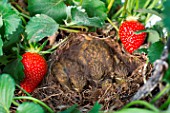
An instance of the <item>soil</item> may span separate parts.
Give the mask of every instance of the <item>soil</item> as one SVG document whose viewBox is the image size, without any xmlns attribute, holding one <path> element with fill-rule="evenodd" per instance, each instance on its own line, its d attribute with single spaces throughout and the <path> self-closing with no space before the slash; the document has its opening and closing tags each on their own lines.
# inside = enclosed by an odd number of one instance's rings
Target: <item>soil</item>
<svg viewBox="0 0 170 113">
<path fill-rule="evenodd" d="M 75 104 L 78 104 L 79 108 L 82 112 L 88 112 L 97 101 L 102 105 L 102 110 L 115 110 L 119 109 L 125 105 L 144 83 L 144 79 L 150 76 L 151 65 L 145 65 L 146 61 L 146 54 L 129 54 L 123 50 L 123 48 L 114 36 L 102 38 L 95 33 L 72 33 L 68 35 L 68 40 L 64 43 L 50 56 L 49 61 L 49 72 L 40 86 L 33 92 L 32 96 L 37 98 L 41 100 L 51 107 L 54 111 L 60 111 L 65 109 Z"/>
</svg>

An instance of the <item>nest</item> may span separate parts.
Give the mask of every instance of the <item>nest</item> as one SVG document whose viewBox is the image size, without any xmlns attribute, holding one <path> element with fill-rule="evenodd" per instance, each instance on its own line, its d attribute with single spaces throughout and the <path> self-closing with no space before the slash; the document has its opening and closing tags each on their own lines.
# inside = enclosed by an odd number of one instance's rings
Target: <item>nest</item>
<svg viewBox="0 0 170 113">
<path fill-rule="evenodd" d="M 75 104 L 78 104 L 79 108 L 82 112 L 86 112 L 90 110 L 94 105 L 97 102 L 101 104 L 102 106 L 102 110 L 117 110 L 123 107 L 138 90 L 144 83 L 144 80 L 150 76 L 151 65 L 147 65 L 145 64 L 146 60 L 146 55 L 142 54 L 136 54 L 132 55 L 127 53 L 123 51 L 122 47 L 117 41 L 116 42 L 114 37 L 112 37 L 104 39 L 98 39 L 100 40 L 104 40 L 114 51 L 114 56 L 118 60 L 114 62 L 122 62 L 122 63 L 118 65 L 123 65 L 121 66 L 115 66 L 118 68 L 114 72 L 119 74 L 123 73 L 127 73 L 125 77 L 123 78 L 122 78 L 117 75 L 118 77 L 113 79 L 110 82 L 110 79 L 105 79 L 103 84 L 99 87 L 99 86 L 96 87 L 92 85 L 88 82 L 81 92 L 78 92 L 71 89 L 64 88 L 59 82 L 56 78 L 51 72 L 52 64 L 61 57 L 63 52 L 69 49 L 72 43 L 74 43 L 76 39 L 77 40 L 81 41 L 85 38 L 91 37 L 96 39 L 96 35 L 92 34 L 93 33 L 89 34 L 81 33 L 79 34 L 73 34 L 69 35 L 69 40 L 68 40 L 63 44 L 50 56 L 49 61 L 49 72 L 47 76 L 46 76 L 40 86 L 33 92 L 32 96 L 44 102 L 49 106 L 56 112 L 61 111 Z M 124 67 L 126 67 L 126 70 L 124 70 Z"/>
</svg>

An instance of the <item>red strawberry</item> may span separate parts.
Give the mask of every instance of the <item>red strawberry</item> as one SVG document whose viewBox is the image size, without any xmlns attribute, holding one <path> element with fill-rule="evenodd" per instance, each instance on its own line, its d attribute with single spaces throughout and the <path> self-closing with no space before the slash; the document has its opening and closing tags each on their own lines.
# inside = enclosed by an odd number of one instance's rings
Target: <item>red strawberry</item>
<svg viewBox="0 0 170 113">
<path fill-rule="evenodd" d="M 27 91 L 27 92 L 31 93 L 38 85 L 42 80 L 47 71 L 47 63 L 45 59 L 40 55 L 37 53 L 36 53 L 27 52 L 22 55 L 23 58 L 21 62 L 23 63 L 24 69 L 25 78 L 24 79 L 21 83 L 21 87 Z"/>
<path fill-rule="evenodd" d="M 133 32 L 137 31 L 146 29 L 145 28 L 145 26 L 138 21 L 133 19 L 131 20 L 127 20 L 122 23 L 119 29 L 119 35 L 121 42 L 122 40 L 122 44 L 123 44 L 125 49 L 130 53 L 131 53 L 135 50 L 139 48 L 143 43 L 146 37 L 146 33 L 142 32 L 144 33 L 136 34 Z"/>
</svg>

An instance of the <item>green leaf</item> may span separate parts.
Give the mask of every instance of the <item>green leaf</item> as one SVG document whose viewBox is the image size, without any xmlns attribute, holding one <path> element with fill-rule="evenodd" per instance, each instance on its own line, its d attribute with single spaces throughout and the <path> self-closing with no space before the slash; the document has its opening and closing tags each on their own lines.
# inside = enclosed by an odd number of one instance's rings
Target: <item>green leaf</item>
<svg viewBox="0 0 170 113">
<path fill-rule="evenodd" d="M 13 33 L 18 27 L 21 20 L 19 16 L 18 16 L 14 10 L 13 11 L 11 6 L 12 5 L 10 5 L 6 3 L 4 3 L 4 4 L 0 2 L 0 7 L 1 11 L 0 9 L 0 15 L 2 15 L 3 24 L 5 28 L 5 36 L 9 36 L 8 35 Z"/>
<path fill-rule="evenodd" d="M 11 105 L 11 103 L 13 99 L 15 87 L 15 83 L 14 81 L 9 74 L 1 74 L 0 77 L 0 104 L 5 110 L 9 110 L 9 109 Z"/>
<path fill-rule="evenodd" d="M 72 105 L 74 106 L 69 107 L 67 110 L 59 112 L 60 113 L 82 113 L 77 109 L 77 105 Z"/>
<path fill-rule="evenodd" d="M 17 109 L 16 113 L 45 113 L 43 109 L 40 105 L 33 103 L 29 102 L 25 102 L 20 105 L 19 106 Z"/>
<path fill-rule="evenodd" d="M 0 3 L 2 1 L 2 3 L 7 3 L 8 1 L 9 0 L 0 0 Z"/>
<path fill-rule="evenodd" d="M 48 36 L 52 36 L 58 29 L 59 25 L 50 17 L 46 15 L 42 14 L 40 15 L 36 15 L 35 17 L 31 18 L 26 27 L 26 32 L 28 36 L 27 39 L 31 41 L 36 41 L 36 42 L 41 40 L 45 37 Z"/>
<path fill-rule="evenodd" d="M 0 29 L 3 25 L 3 20 L 1 14 L 0 17 Z"/>
<path fill-rule="evenodd" d="M 139 9 L 135 12 L 146 13 L 146 14 L 149 13 L 155 15 L 161 18 L 163 18 L 163 15 L 156 11 L 152 9 Z"/>
<path fill-rule="evenodd" d="M 166 37 L 166 34 L 164 30 L 164 26 L 162 21 L 158 21 L 158 23 L 157 21 L 153 27 L 153 29 L 157 31 L 159 35 L 160 38 Z"/>
<path fill-rule="evenodd" d="M 170 67 L 169 67 L 167 71 L 166 71 L 164 76 L 163 77 L 163 81 L 168 82 L 166 83 L 170 83 Z M 168 64 L 170 65 L 170 53 L 168 56 Z"/>
<path fill-rule="evenodd" d="M 65 18 L 66 20 L 66 6 L 64 2 L 62 1 L 64 0 L 28 0 L 28 10 L 30 11 L 31 15 L 40 14 L 45 14 L 51 17 L 59 23 L 62 23 Z"/>
<path fill-rule="evenodd" d="M 147 48 L 140 48 L 138 49 L 134 52 L 140 53 L 144 53 L 148 54 L 148 52 Z"/>
<path fill-rule="evenodd" d="M 170 69 L 169 67 L 167 71 L 166 71 L 164 76 L 163 77 L 163 81 L 168 82 L 166 83 L 170 83 Z"/>
<path fill-rule="evenodd" d="M 154 43 L 160 40 L 160 38 L 159 33 L 155 30 L 150 30 L 149 33 L 148 38 L 148 42 Z"/>
<path fill-rule="evenodd" d="M 9 59 L 9 56 L 3 55 L 4 56 L 0 56 L 0 65 L 5 65 L 9 62 L 8 57 Z"/>
<path fill-rule="evenodd" d="M 16 31 L 12 34 L 6 37 L 6 41 L 5 39 L 4 42 L 3 49 L 6 51 L 12 50 L 10 49 L 19 42 L 20 42 L 21 38 L 22 38 L 21 35 L 24 31 L 24 29 L 20 24 Z"/>
<path fill-rule="evenodd" d="M 82 25 L 96 27 L 102 27 L 104 25 L 104 21 L 98 17 L 95 17 L 89 18 L 87 14 L 84 10 L 79 7 L 73 7 L 71 6 L 67 8 L 67 12 L 68 16 L 66 21 L 65 19 L 65 23 L 67 26 L 76 25 Z"/>
<path fill-rule="evenodd" d="M 3 107 L 4 106 L 0 104 L 0 113 L 8 113 L 10 111 L 8 110 L 7 110 Z"/>
<path fill-rule="evenodd" d="M 3 45 L 3 41 L 1 37 L 1 34 L 0 36 L 0 56 L 4 55 L 3 54 L 3 50 L 2 49 Z"/>
<path fill-rule="evenodd" d="M 101 107 L 101 105 L 97 102 L 96 102 L 92 109 L 88 112 L 91 113 L 98 113 Z"/>
<path fill-rule="evenodd" d="M 129 109 L 124 109 L 114 112 L 115 113 L 158 113 L 160 112 L 151 111 L 146 109 L 136 108 L 127 108 Z"/>
<path fill-rule="evenodd" d="M 15 80 L 17 83 L 21 83 L 19 82 L 22 81 L 24 77 L 24 74 L 23 69 L 24 71 L 23 65 L 21 61 L 22 60 L 22 56 L 17 56 L 19 57 L 15 60 L 7 64 L 4 69 L 3 72 L 6 73 L 10 74 Z"/>
<path fill-rule="evenodd" d="M 83 7 L 86 11 L 89 17 L 101 17 L 99 18 L 105 20 L 107 17 L 107 13 L 106 15 L 107 9 L 104 3 L 105 2 L 103 2 L 99 0 L 83 0 L 82 5 L 82 9 Z"/>
<path fill-rule="evenodd" d="M 169 20 L 170 15 L 169 11 L 170 7 L 170 0 L 166 0 L 163 4 L 164 8 L 163 13 L 164 16 L 163 21 L 164 25 L 168 30 L 169 32 L 170 30 L 170 18 Z"/>
<path fill-rule="evenodd" d="M 159 59 L 162 53 L 164 46 L 164 44 L 160 41 L 154 43 L 149 47 L 148 52 L 148 57 L 150 62 L 152 63 L 156 60 Z"/>
</svg>

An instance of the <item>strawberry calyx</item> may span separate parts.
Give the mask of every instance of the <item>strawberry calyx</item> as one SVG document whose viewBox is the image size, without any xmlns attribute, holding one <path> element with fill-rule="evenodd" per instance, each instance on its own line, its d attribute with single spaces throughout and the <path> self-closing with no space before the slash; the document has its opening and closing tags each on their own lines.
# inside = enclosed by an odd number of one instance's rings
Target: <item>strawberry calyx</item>
<svg viewBox="0 0 170 113">
<path fill-rule="evenodd" d="M 25 52 L 36 53 L 41 54 L 39 55 L 44 55 L 46 53 L 51 53 L 51 50 L 50 52 L 47 50 L 45 50 L 49 52 L 44 52 L 43 49 L 46 45 L 48 41 L 47 39 L 42 45 L 39 44 L 35 42 L 30 42 L 23 44 L 25 45 L 20 44 L 20 46 Z"/>
<path fill-rule="evenodd" d="M 136 21 L 140 18 L 137 16 L 128 16 L 127 18 L 126 16 L 126 21 Z"/>
<path fill-rule="evenodd" d="M 62 44 L 70 38 L 68 37 L 65 38 L 54 45 L 50 48 L 46 50 L 43 50 L 44 48 L 47 44 L 48 40 L 44 41 L 43 44 L 40 45 L 39 43 L 35 42 L 30 42 L 24 43 L 24 44 L 23 46 L 20 42 L 20 47 L 26 52 L 37 53 L 41 55 L 48 54 L 49 54 L 56 50 L 56 48 L 57 48 Z"/>
</svg>

